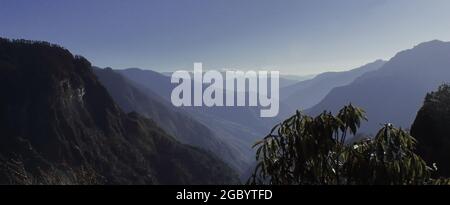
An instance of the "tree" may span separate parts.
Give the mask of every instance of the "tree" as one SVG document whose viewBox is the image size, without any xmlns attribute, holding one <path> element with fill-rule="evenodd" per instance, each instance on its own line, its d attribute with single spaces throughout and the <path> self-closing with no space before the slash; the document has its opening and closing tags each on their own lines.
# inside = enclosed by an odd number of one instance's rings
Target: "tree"
<svg viewBox="0 0 450 205">
<path fill-rule="evenodd" d="M 449 153 L 450 145 L 450 86 L 445 84 L 440 86 L 437 91 L 429 93 L 425 98 L 424 104 L 419 111 L 415 120 L 411 128 L 411 134 L 420 142 L 417 146 L 417 152 L 427 163 L 437 163 L 440 165 L 435 175 L 445 177 L 450 177 L 450 151 Z"/>
<path fill-rule="evenodd" d="M 336 116 L 326 111 L 314 118 L 297 111 L 296 114 L 273 128 L 269 135 L 253 146 L 258 147 L 256 157 L 258 163 L 252 176 L 247 184 L 299 185 L 344 185 L 376 184 L 397 185 L 422 184 L 439 184 L 448 183 L 448 180 L 434 180 L 430 177 L 434 169 L 427 166 L 423 159 L 414 153 L 416 140 L 402 129 L 398 129 L 389 124 L 384 125 L 373 139 L 368 139 L 349 144 L 345 143 L 349 135 L 355 135 L 362 121 L 366 120 L 364 111 L 350 104 L 342 108 Z"/>
</svg>

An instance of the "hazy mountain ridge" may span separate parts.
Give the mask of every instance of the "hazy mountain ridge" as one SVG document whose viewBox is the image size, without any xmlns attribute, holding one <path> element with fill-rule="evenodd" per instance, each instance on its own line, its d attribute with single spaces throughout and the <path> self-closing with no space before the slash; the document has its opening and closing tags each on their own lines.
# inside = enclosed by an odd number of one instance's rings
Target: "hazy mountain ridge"
<svg viewBox="0 0 450 205">
<path fill-rule="evenodd" d="M 320 74 L 311 79 L 303 81 L 287 87 L 281 89 L 281 97 L 282 102 L 289 106 L 284 108 L 284 113 L 293 113 L 295 110 L 300 109 L 302 110 L 310 108 L 320 102 L 333 88 L 349 84 L 356 79 L 365 73 L 373 71 L 378 69 L 386 62 L 381 60 L 376 61 L 357 68 L 348 71 L 336 72 L 328 72 Z"/>
<path fill-rule="evenodd" d="M 361 130 L 363 132 L 372 133 L 378 129 L 380 124 L 389 122 L 401 127 L 406 128 L 410 127 L 416 115 L 416 111 L 420 108 L 424 94 L 434 90 L 441 84 L 450 81 L 450 43 L 439 41 L 430 41 L 418 45 L 411 49 L 400 52 L 387 62 L 378 70 L 364 74 L 349 85 L 335 88 L 317 105 L 306 111 L 314 115 L 325 110 L 330 110 L 334 112 L 341 106 L 351 102 L 365 109 L 368 116 L 369 122 L 364 124 Z"/>
<path fill-rule="evenodd" d="M 239 170 L 246 166 L 244 162 L 236 152 L 236 150 L 225 141 L 216 136 L 210 129 L 203 124 L 198 122 L 182 110 L 178 108 L 173 107 L 170 102 L 164 99 L 152 91 L 134 83 L 127 79 L 123 76 L 110 68 L 102 69 L 98 68 L 94 68 L 94 72 L 98 77 L 101 83 L 104 85 L 115 101 L 125 112 L 136 112 L 153 120 L 167 132 L 176 138 L 181 142 L 207 150 L 221 158 L 226 162 L 230 164 L 234 169 Z"/>
</svg>

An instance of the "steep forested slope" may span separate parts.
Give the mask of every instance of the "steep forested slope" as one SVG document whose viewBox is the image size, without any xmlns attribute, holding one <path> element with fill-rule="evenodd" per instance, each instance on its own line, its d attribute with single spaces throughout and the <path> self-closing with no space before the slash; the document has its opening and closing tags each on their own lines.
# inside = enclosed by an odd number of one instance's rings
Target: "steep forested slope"
<svg viewBox="0 0 450 205">
<path fill-rule="evenodd" d="M 218 159 L 199 149 L 181 144 L 167 134 L 153 122 L 134 113 L 126 114 L 117 106 L 92 72 L 91 64 L 85 58 L 74 56 L 63 48 L 43 42 L 15 41 L 0 38 L 0 92 L 2 96 L 0 103 L 0 183 L 5 184 L 81 184 L 85 183 L 114 184 L 219 184 L 236 182 L 236 177 L 228 166 Z"/>
</svg>

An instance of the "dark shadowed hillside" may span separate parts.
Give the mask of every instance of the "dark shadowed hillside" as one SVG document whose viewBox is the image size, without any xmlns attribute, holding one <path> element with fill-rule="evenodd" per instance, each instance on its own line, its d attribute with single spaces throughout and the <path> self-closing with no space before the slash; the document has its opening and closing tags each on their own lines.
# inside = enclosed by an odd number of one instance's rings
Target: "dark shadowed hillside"
<svg viewBox="0 0 450 205">
<path fill-rule="evenodd" d="M 126 114 L 117 106 L 93 73 L 89 62 L 81 57 L 75 57 L 67 50 L 50 44 L 25 41 L 11 41 L 0 38 L 0 90 L 2 97 L 0 104 L 0 184 L 213 184 L 236 183 L 236 178 L 231 169 L 217 158 L 202 150 L 181 144 L 167 134 L 153 122 L 134 113 Z"/>
<path fill-rule="evenodd" d="M 411 135 L 419 141 L 417 148 L 418 153 L 430 164 L 437 163 L 438 167 L 437 174 L 440 176 L 449 177 L 450 175 L 450 129 L 450 87 L 447 85 L 442 85 L 438 91 L 427 94 L 425 101 L 422 107 L 419 111 L 415 120 L 411 128 Z"/>
<path fill-rule="evenodd" d="M 207 150 L 221 158 L 237 170 L 240 170 L 247 165 L 239 155 L 235 147 L 230 145 L 225 141 L 217 137 L 209 128 L 195 120 L 186 113 L 180 109 L 172 106 L 170 102 L 164 99 L 157 94 L 150 90 L 134 84 L 123 76 L 115 71 L 109 68 L 104 69 L 94 68 L 94 73 L 98 76 L 99 80 L 106 88 L 116 103 L 126 112 L 136 112 L 145 116 L 153 120 L 168 133 L 173 136 L 181 142 Z"/>
<path fill-rule="evenodd" d="M 408 129 L 411 125 L 415 117 L 418 110 L 422 104 L 424 95 L 436 89 L 440 84 L 450 81 L 450 43 L 439 41 L 431 41 L 419 45 L 411 49 L 403 51 L 399 53 L 378 70 L 365 74 L 358 78 L 351 84 L 333 89 L 320 103 L 306 112 L 313 114 L 317 114 L 325 110 L 337 111 L 338 108 L 350 102 L 365 109 L 368 117 L 368 123 L 363 124 L 360 130 L 362 132 L 374 134 L 381 124 L 388 123 L 392 123 L 397 126 Z"/>
</svg>

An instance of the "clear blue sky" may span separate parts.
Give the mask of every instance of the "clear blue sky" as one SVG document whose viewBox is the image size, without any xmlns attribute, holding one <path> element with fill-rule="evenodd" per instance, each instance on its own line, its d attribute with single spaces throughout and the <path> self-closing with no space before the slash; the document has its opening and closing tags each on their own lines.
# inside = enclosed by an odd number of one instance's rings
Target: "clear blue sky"
<svg viewBox="0 0 450 205">
<path fill-rule="evenodd" d="M 278 68 L 283 73 L 308 74 L 332 70 L 345 70 L 380 58 L 387 59 L 393 56 L 397 51 L 409 48 L 421 42 L 436 39 L 450 41 L 450 0 L 312 0 L 308 1 L 294 0 L 146 0 L 0 0 L 0 36 L 11 38 L 22 38 L 48 41 L 60 44 L 75 53 L 87 57 L 93 64 L 104 67 L 109 66 L 114 68 L 139 67 L 162 71 L 193 68 L 193 62 L 203 62 L 206 69 L 234 68 L 239 69 Z"/>
</svg>

